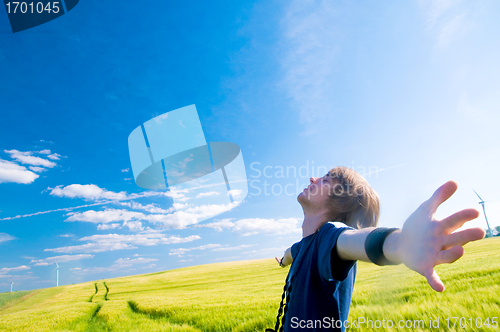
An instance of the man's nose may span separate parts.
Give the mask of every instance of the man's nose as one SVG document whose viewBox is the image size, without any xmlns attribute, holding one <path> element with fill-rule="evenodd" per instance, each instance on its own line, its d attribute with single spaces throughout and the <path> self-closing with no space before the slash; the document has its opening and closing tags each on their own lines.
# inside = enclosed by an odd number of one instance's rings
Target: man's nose
<svg viewBox="0 0 500 332">
<path fill-rule="evenodd" d="M 311 183 L 315 183 L 316 182 L 318 178 L 312 177 L 311 176 L 310 181 Z"/>
</svg>

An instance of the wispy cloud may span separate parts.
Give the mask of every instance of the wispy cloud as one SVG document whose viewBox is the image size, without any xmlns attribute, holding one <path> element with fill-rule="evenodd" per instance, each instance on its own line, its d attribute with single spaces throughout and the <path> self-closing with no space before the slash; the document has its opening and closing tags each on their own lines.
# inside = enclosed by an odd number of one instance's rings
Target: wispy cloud
<svg viewBox="0 0 500 332">
<path fill-rule="evenodd" d="M 113 222 L 122 221 L 126 222 L 132 220 L 140 220 L 144 219 L 145 215 L 143 213 L 126 210 L 118 209 L 107 209 L 103 211 L 86 210 L 88 211 L 76 213 L 68 213 L 69 217 L 64 221 L 71 222 L 80 221 L 85 222 L 96 223 L 100 223 L 104 224 Z"/>
<path fill-rule="evenodd" d="M 184 189 L 170 188 L 169 192 L 159 191 L 146 191 L 139 193 L 128 194 L 125 192 L 115 192 L 104 189 L 92 184 L 88 185 L 73 184 L 65 187 L 61 185 L 54 188 L 47 188 L 51 195 L 70 198 L 79 198 L 89 200 L 96 200 L 99 202 L 66 208 L 55 209 L 10 217 L 0 218 L 0 221 L 17 219 L 34 216 L 63 211 L 70 211 L 82 208 L 112 204 L 121 204 L 125 206 L 129 206 L 133 209 L 142 209 L 154 213 L 167 214 L 173 212 L 175 208 L 163 209 L 150 204 L 143 206 L 141 204 L 133 202 L 129 204 L 123 201 L 130 201 L 142 198 L 153 197 L 167 197 L 173 199 L 178 202 L 187 201 L 194 198 L 187 196 L 191 190 L 195 190 L 212 187 L 215 184 L 195 186 L 189 189 Z M 213 212 L 212 216 L 222 212 L 227 211 L 239 204 L 237 203 L 226 205 L 204 205 L 179 215 L 173 215 L 164 218 L 152 217 L 156 222 L 161 223 L 167 227 L 183 227 L 187 225 L 197 223 L 201 218 L 205 218 Z M 10 162 L 3 161 L 30 173 L 35 179 L 40 176 L 25 169 L 26 168 Z M 0 158 L 0 183 L 2 183 L 2 161 Z M 184 220 L 196 220 L 193 222 L 179 222 L 179 219 Z M 9 177 L 8 181 L 12 180 L 13 176 Z M 28 175 L 24 174 L 23 179 Z"/>
<path fill-rule="evenodd" d="M 111 202 L 99 202 L 101 203 L 97 203 L 84 205 L 73 207 L 67 208 L 63 208 L 45 211 L 42 211 L 34 213 L 22 215 L 18 215 L 13 217 L 10 217 L 0 218 L 0 221 L 7 220 L 12 220 L 17 219 L 34 216 L 46 214 L 55 212 L 64 211 L 69 211 L 81 208 L 89 207 L 108 204 L 113 203 Z"/>
<path fill-rule="evenodd" d="M 253 247 L 257 245 L 258 244 L 253 244 L 249 245 L 243 245 L 231 247 L 221 247 L 213 249 L 212 251 L 228 251 L 241 250 L 247 248 Z"/>
<path fill-rule="evenodd" d="M 87 274 L 103 272 L 113 272 L 127 268 L 140 264 L 145 264 L 157 261 L 159 259 L 148 258 L 144 258 L 120 258 L 114 262 L 111 266 L 103 267 L 96 267 L 81 269 L 81 268 L 77 270 L 81 273 L 87 273 Z M 153 267 L 156 265 L 151 263 L 148 267 Z"/>
<path fill-rule="evenodd" d="M 0 243 L 13 240 L 16 238 L 6 233 L 0 233 Z"/>
<path fill-rule="evenodd" d="M 473 27 L 472 13 L 479 4 L 474 4 L 474 2 L 465 3 L 459 0 L 419 0 L 419 6 L 426 20 L 427 28 L 432 34 L 436 36 L 436 51 L 442 51 L 448 48 L 451 44 L 457 40 Z"/>
<path fill-rule="evenodd" d="M 172 249 L 169 254 L 170 255 L 182 256 L 183 255 L 188 252 L 195 250 L 204 250 L 216 248 L 223 246 L 220 244 L 206 244 L 208 245 L 196 246 L 198 247 L 184 248 L 180 248 Z"/>
<path fill-rule="evenodd" d="M 265 253 L 273 253 L 273 255 L 280 255 L 284 252 L 284 248 L 278 248 L 274 247 L 276 248 L 266 248 L 254 250 L 243 252 L 245 254 L 251 254 L 255 255 Z"/>
<path fill-rule="evenodd" d="M 123 234 L 117 234 L 95 235 L 84 237 L 78 240 L 87 243 L 82 245 L 61 247 L 57 248 L 46 249 L 43 251 L 63 253 L 92 253 L 128 249 L 133 249 L 138 248 L 135 246 L 153 246 L 161 244 L 174 244 L 191 242 L 202 238 L 197 235 L 193 235 L 185 237 L 173 236 L 168 236 L 160 232 L 150 231 L 146 231 L 141 233 L 129 235 Z"/>
<path fill-rule="evenodd" d="M 8 153 L 12 159 L 14 159 L 19 162 L 21 163 L 30 165 L 35 166 L 41 166 L 49 168 L 53 168 L 57 165 L 56 163 L 42 158 L 41 157 L 33 156 L 34 152 L 28 151 L 24 152 L 16 150 L 4 150 L 4 152 Z"/>
<path fill-rule="evenodd" d="M 300 123 L 304 125 L 304 135 L 313 135 L 318 129 L 318 124 L 331 122 L 335 115 L 332 108 L 335 103 L 335 92 L 333 86 L 335 81 L 334 72 L 339 45 L 339 30 L 336 25 L 335 14 L 335 2 L 323 1 L 307 1 L 295 0 L 289 2 L 285 15 L 281 23 L 283 34 L 283 51 L 282 61 L 283 75 L 282 84 L 299 114 Z"/>
<path fill-rule="evenodd" d="M 212 223 L 202 225 L 198 225 L 195 227 L 202 227 L 213 228 L 219 231 L 225 228 L 230 229 L 234 232 L 244 236 L 259 234 L 265 234 L 269 235 L 280 234 L 280 235 L 287 234 L 297 234 L 301 232 L 300 220 L 297 218 L 285 218 L 277 219 L 267 218 L 269 219 L 261 218 L 247 218 L 245 219 L 241 219 L 233 222 L 232 219 L 226 219 Z"/>
<path fill-rule="evenodd" d="M 231 251 L 240 250 L 256 246 L 257 244 L 244 245 L 236 246 L 232 246 L 217 244 L 206 244 L 208 245 L 197 246 L 199 247 L 184 248 L 180 248 L 172 249 L 169 254 L 170 255 L 178 256 L 180 257 L 191 251 L 196 250 L 205 250 L 212 249 L 210 250 L 216 252 L 223 251 Z"/>
<path fill-rule="evenodd" d="M 85 259 L 93 258 L 94 256 L 95 255 L 85 254 L 82 254 L 78 255 L 65 255 L 49 257 L 44 259 L 36 260 L 31 260 L 30 264 L 31 263 L 37 266 L 45 266 L 57 263 L 61 263 L 78 260 Z"/>
<path fill-rule="evenodd" d="M 101 188 L 96 185 L 92 184 L 88 185 L 72 184 L 65 187 L 61 186 L 57 186 L 51 190 L 50 195 L 61 197 L 74 198 L 81 198 L 89 200 L 122 200 L 127 199 L 127 194 L 124 192 L 115 192 L 106 190 Z"/>
<path fill-rule="evenodd" d="M 21 266 L 10 268 L 1 268 L 0 271 L 0 275 L 4 275 L 11 272 L 26 270 L 28 270 L 31 268 L 28 266 L 23 265 Z"/>
</svg>

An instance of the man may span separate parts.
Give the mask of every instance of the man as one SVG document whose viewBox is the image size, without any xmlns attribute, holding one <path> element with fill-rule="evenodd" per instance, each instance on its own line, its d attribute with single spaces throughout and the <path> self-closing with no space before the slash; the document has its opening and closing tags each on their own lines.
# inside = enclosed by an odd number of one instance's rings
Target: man
<svg viewBox="0 0 500 332">
<path fill-rule="evenodd" d="M 281 320 L 282 326 L 281 330 L 288 331 L 306 330 L 311 331 L 333 330 L 344 331 L 345 325 L 341 323 L 347 321 L 356 272 L 356 260 L 372 262 L 378 265 L 403 264 L 424 276 L 435 291 L 442 292 L 445 287 L 434 270 L 434 266 L 445 263 L 451 263 L 463 256 L 463 245 L 471 241 L 482 239 L 486 234 L 482 228 L 472 228 L 452 233 L 467 221 L 477 218 L 480 213 L 474 209 L 462 210 L 442 220 L 437 220 L 434 215 L 438 206 L 449 198 L 457 190 L 457 183 L 450 181 L 443 185 L 408 218 L 401 229 L 376 228 L 380 211 L 378 196 L 361 175 L 349 168 L 337 167 L 321 178 L 311 178 L 311 183 L 297 198 L 304 211 L 304 220 L 302 225 L 303 239 L 286 250 L 282 259 L 275 258 L 282 267 L 292 264 L 287 279 L 286 303 Z M 328 221 L 340 221 L 349 227 L 337 227 Z M 306 321 L 312 321 L 318 323 L 312 328 L 306 328 Z M 277 320 L 276 330 L 280 322 L 281 304 Z"/>
</svg>

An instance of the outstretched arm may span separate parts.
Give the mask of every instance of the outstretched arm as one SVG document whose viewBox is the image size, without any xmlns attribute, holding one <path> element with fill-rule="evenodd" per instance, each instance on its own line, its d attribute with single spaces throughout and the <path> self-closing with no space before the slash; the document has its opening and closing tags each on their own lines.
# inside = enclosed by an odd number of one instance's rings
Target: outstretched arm
<svg viewBox="0 0 500 332">
<path fill-rule="evenodd" d="M 480 228 L 471 228 L 452 233 L 466 222 L 479 217 L 479 212 L 474 209 L 466 209 L 458 212 L 441 220 L 436 219 L 435 213 L 440 204 L 453 195 L 457 188 L 457 183 L 450 181 L 438 188 L 430 199 L 421 204 L 410 216 L 405 222 L 402 228 L 390 234 L 386 239 L 383 246 L 383 253 L 388 260 L 397 264 L 403 263 L 409 268 L 426 277 L 429 284 L 434 290 L 440 292 L 444 290 L 444 285 L 434 270 L 434 266 L 445 263 L 452 263 L 460 258 L 464 252 L 463 246 L 468 242 L 482 239 L 485 235 L 485 231 Z M 365 251 L 365 239 L 374 228 L 366 228 L 359 230 L 346 230 L 339 236 L 336 247 L 340 258 L 344 260 L 356 260 L 369 261 Z"/>
</svg>

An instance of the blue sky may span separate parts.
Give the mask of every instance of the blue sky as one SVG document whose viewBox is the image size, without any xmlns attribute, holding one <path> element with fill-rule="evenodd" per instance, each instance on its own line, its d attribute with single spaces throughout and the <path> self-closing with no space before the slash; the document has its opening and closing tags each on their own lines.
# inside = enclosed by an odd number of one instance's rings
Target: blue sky
<svg viewBox="0 0 500 332">
<path fill-rule="evenodd" d="M 491 227 L 500 225 L 500 199 L 495 189 L 498 184 L 500 83 L 498 1 L 446 1 L 428 0 L 392 3 L 337 1 L 234 1 L 222 3 L 149 1 L 140 5 L 134 2 L 81 1 L 71 12 L 40 26 L 13 35 L 5 12 L 0 14 L 0 267 L 0 291 L 21 290 L 56 286 L 55 261 L 60 265 L 60 285 L 217 262 L 275 257 L 299 239 L 302 211 L 295 197 L 308 183 L 309 176 L 323 175 L 327 169 L 341 164 L 363 173 L 382 199 L 381 226 L 400 227 L 411 212 L 441 184 L 452 179 L 458 182 L 459 190 L 438 212 L 439 217 L 467 207 L 480 207 L 472 187 L 484 198 Z M 127 140 L 134 128 L 159 115 L 195 103 L 207 142 L 232 142 L 240 146 L 248 180 L 248 194 L 241 204 L 219 215 L 185 225 L 158 226 L 154 218 L 171 213 L 172 197 L 138 187 L 133 180 Z M 467 226 L 487 227 L 482 215 Z M 197 208 L 187 201 L 180 209 Z"/>
</svg>

